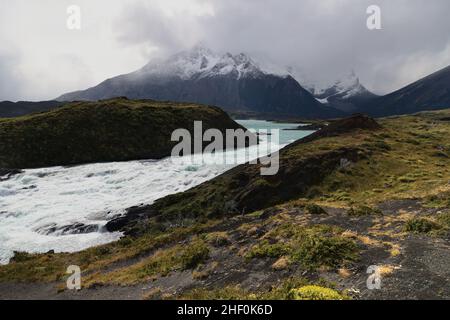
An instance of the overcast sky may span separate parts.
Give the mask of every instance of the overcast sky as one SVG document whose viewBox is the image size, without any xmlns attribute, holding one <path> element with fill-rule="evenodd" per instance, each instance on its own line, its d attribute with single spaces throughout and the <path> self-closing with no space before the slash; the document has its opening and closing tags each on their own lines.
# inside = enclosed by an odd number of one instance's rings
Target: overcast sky
<svg viewBox="0 0 450 320">
<path fill-rule="evenodd" d="M 200 42 L 217 51 L 245 52 L 281 65 L 297 65 L 319 81 L 335 78 L 353 69 L 367 88 L 381 94 L 394 90 L 450 64 L 450 1 L 444 0 L 189 0 L 0 0 L 0 100 L 35 100 L 52 99 L 66 92 L 93 86 L 109 77 L 136 70 L 153 58 L 167 55 L 192 46 Z M 368 30 L 366 26 L 366 9 L 371 3 L 381 7 L 382 30 Z M 81 9 L 81 30 L 70 30 L 65 26 L 68 16 L 66 12 L 68 5 L 78 5 Z"/>
</svg>

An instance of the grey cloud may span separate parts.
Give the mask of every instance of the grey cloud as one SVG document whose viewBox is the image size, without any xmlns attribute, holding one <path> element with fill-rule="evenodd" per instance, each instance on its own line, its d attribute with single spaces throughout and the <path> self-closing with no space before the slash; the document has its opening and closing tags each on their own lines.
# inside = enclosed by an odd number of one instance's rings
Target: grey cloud
<svg viewBox="0 0 450 320">
<path fill-rule="evenodd" d="M 11 40 L 17 49 L 15 54 L 0 54 L 0 99 L 20 99 L 25 95 L 28 99 L 34 96 L 52 98 L 79 85 L 81 90 L 117 73 L 129 71 L 157 55 L 166 55 L 189 47 L 201 42 L 217 51 L 246 52 L 281 65 L 296 65 L 319 81 L 331 80 L 354 69 L 365 85 L 377 93 L 387 93 L 450 64 L 450 20 L 448 16 L 450 5 L 448 0 L 213 0 L 102 0 L 95 1 L 79 0 L 85 23 L 80 37 L 63 29 L 47 27 L 46 20 L 61 26 L 65 16 L 64 6 L 55 7 L 57 1 L 43 0 L 36 9 L 40 11 L 38 18 L 33 10 L 24 10 L 26 1 L 10 2 L 0 14 L 0 44 Z M 366 8 L 373 3 L 382 8 L 382 30 L 370 31 L 366 28 Z M 73 55 L 73 59 L 58 60 L 58 69 L 72 75 L 73 80 L 62 81 L 59 71 L 41 65 L 45 58 L 68 54 Z M 196 7 L 210 7 L 212 12 L 196 14 Z M 39 83 L 45 83 L 36 96 L 36 74 L 39 74 Z M 38 47 L 28 40 L 38 38 L 46 45 Z"/>
<path fill-rule="evenodd" d="M 4 53 L 0 52 L 0 99 L 5 100 L 14 100 L 22 94 L 22 88 L 21 83 L 23 79 L 22 78 L 19 72 L 15 67 L 18 60 L 18 57 L 9 53 Z"/>
<path fill-rule="evenodd" d="M 213 2 L 215 15 L 198 18 L 195 22 L 186 21 L 182 18 L 174 19 L 168 25 L 150 10 L 129 11 L 121 18 L 128 21 L 128 28 L 120 34 L 121 39 L 152 42 L 157 44 L 167 51 L 172 52 L 201 41 L 218 50 L 237 52 L 242 51 L 256 54 L 282 64 L 296 64 L 303 68 L 307 69 L 319 79 L 330 79 L 350 70 L 354 69 L 366 84 L 376 92 L 383 93 L 395 89 L 431 72 L 450 64 L 450 56 L 442 56 L 450 42 L 450 20 L 447 16 L 450 8 L 450 3 L 446 0 L 427 1 L 423 0 L 325 0 L 321 1 L 309 0 L 266 0 L 229 0 Z M 366 28 L 366 8 L 372 4 L 378 4 L 382 10 L 382 30 L 371 31 Z M 421 56 L 436 61 L 432 64 L 421 59 L 421 63 L 427 63 L 427 68 L 419 67 L 410 57 Z M 181 29 L 181 33 L 189 34 L 188 38 L 172 32 Z M 409 66 L 411 70 L 410 74 L 404 71 Z"/>
</svg>

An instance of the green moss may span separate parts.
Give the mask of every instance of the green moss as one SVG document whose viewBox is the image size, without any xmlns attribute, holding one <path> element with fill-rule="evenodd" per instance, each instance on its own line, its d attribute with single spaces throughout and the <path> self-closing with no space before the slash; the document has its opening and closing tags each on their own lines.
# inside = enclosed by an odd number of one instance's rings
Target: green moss
<svg viewBox="0 0 450 320">
<path fill-rule="evenodd" d="M 296 289 L 291 290 L 290 295 L 291 299 L 296 300 L 343 300 L 347 298 L 336 291 L 332 289 L 318 286 L 310 285 L 311 286 L 306 286 Z"/>
</svg>

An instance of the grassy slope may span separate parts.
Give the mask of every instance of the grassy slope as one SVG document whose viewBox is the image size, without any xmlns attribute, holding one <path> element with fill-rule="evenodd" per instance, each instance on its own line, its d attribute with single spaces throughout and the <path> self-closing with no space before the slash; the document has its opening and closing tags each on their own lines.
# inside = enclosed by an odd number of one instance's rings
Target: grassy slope
<svg viewBox="0 0 450 320">
<path fill-rule="evenodd" d="M 356 132 L 291 146 L 282 151 L 280 176 L 260 178 L 257 167 L 242 166 L 187 192 L 165 198 L 144 210 L 151 216 L 138 230 L 136 237 L 126 237 L 117 242 L 71 254 L 18 255 L 10 265 L 0 267 L 0 281 L 59 281 L 64 278 L 65 268 L 71 264 L 79 264 L 85 273 L 84 286 L 103 285 L 132 285 L 155 280 L 155 288 L 143 298 L 292 298 L 293 290 L 311 283 L 333 288 L 338 280 L 340 289 L 353 287 L 356 282 L 365 283 L 367 265 L 381 261 L 386 264 L 382 272 L 389 276 L 406 255 L 404 249 L 411 233 L 420 232 L 425 235 L 422 242 L 447 234 L 450 226 L 450 159 L 450 122 L 439 119 L 449 118 L 450 110 L 380 120 L 383 130 Z M 418 199 L 421 208 L 432 208 L 424 215 L 408 209 L 375 209 L 376 204 L 382 206 L 394 199 Z M 164 286 L 164 279 L 174 274 L 185 275 L 187 269 L 192 286 L 178 288 L 175 297 L 172 289 Z M 259 287 L 245 282 L 256 274 L 267 277 Z M 245 210 L 246 215 L 240 215 L 239 198 L 255 205 Z M 304 172 L 310 172 L 317 178 L 307 183 L 297 180 L 309 176 Z M 338 161 L 343 158 L 350 160 L 347 166 Z M 230 199 L 236 200 L 233 207 L 228 206 Z"/>
<path fill-rule="evenodd" d="M 205 129 L 210 128 L 226 129 L 240 127 L 218 108 L 192 104 L 158 102 L 147 100 L 140 100 L 134 101 L 120 98 L 95 102 L 74 102 L 56 110 L 10 119 L 0 119 L 0 168 L 18 168 L 41 167 L 59 165 L 69 165 L 93 162 L 120 161 L 155 158 L 161 158 L 169 155 L 174 144 L 169 140 L 174 129 L 185 128 L 193 132 L 194 120 L 201 120 Z"/>
<path fill-rule="evenodd" d="M 44 101 L 36 102 L 20 101 L 16 102 L 4 101 L 0 103 L 0 118 L 9 118 L 21 116 L 36 112 L 41 112 L 46 111 L 57 108 L 63 104 L 63 102 L 53 101 Z"/>
</svg>

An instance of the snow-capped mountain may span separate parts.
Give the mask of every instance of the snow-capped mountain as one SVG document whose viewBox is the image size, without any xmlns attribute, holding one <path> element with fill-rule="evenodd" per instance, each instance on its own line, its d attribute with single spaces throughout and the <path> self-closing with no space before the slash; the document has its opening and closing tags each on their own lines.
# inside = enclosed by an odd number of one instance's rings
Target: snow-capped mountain
<svg viewBox="0 0 450 320">
<path fill-rule="evenodd" d="M 278 72 L 273 68 L 262 65 L 246 54 L 217 53 L 207 48 L 201 46 L 197 46 L 192 49 L 175 54 L 165 59 L 159 59 L 151 61 L 141 69 L 135 72 L 109 79 L 90 89 L 65 94 L 58 98 L 59 101 L 87 100 L 94 100 L 105 99 L 120 96 L 125 96 L 131 99 L 149 99 L 193 102 L 219 106 L 228 111 L 248 111 L 261 113 L 305 117 L 318 117 L 323 118 L 340 116 L 341 112 L 331 107 L 322 105 L 287 72 Z"/>
<path fill-rule="evenodd" d="M 343 96 L 341 98 L 349 98 L 359 94 L 367 90 L 360 83 L 359 79 L 352 70 L 351 73 L 335 81 L 331 84 L 325 87 L 319 88 L 316 89 L 315 95 L 325 95 L 329 96 L 338 94 Z"/>
<path fill-rule="evenodd" d="M 314 95 L 319 102 L 328 105 L 345 112 L 355 112 L 364 104 L 377 97 L 377 96 L 369 91 L 361 84 L 359 79 L 353 70 L 349 73 L 332 82 L 328 81 L 321 81 L 314 80 L 298 67 L 288 67 L 287 69 L 288 73 L 294 77 L 300 84 Z"/>
<path fill-rule="evenodd" d="M 178 78 L 182 80 L 187 80 L 195 78 L 201 78 L 228 75 L 231 75 L 237 79 L 244 77 L 258 77 L 265 74 L 257 64 L 249 57 L 245 54 L 234 55 L 227 53 L 220 55 L 207 48 L 196 46 L 191 50 L 178 53 L 170 57 L 166 60 L 160 60 L 152 61 L 139 71 L 142 74 L 173 78 Z"/>
<path fill-rule="evenodd" d="M 376 95 L 372 93 L 363 86 L 353 71 L 349 75 L 336 81 L 330 87 L 320 89 L 314 92 L 314 96 L 322 102 L 330 105 L 345 112 L 355 112 L 364 104 L 377 97 Z"/>
</svg>

